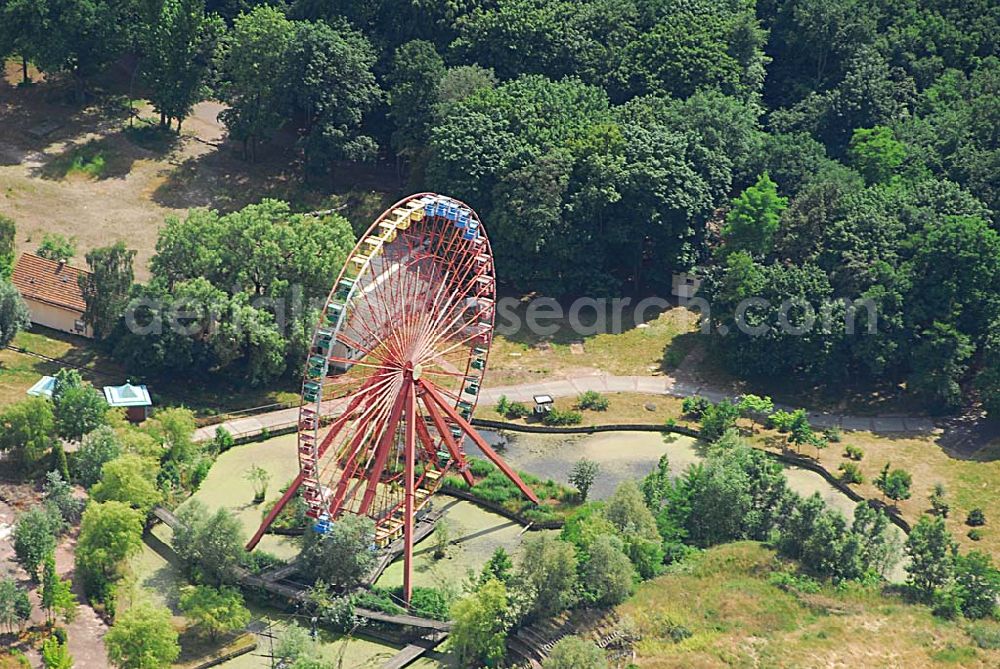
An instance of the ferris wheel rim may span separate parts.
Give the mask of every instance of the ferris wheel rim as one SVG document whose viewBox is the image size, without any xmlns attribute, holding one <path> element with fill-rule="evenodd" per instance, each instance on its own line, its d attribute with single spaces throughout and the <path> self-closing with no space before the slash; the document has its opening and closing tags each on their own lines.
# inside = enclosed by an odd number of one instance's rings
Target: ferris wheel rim
<svg viewBox="0 0 1000 669">
<path fill-rule="evenodd" d="M 467 350 L 463 357 L 465 362 L 463 374 L 454 374 L 468 380 L 474 357 L 473 351 L 479 351 L 478 356 L 481 361 L 480 382 L 485 373 L 492 344 L 492 332 L 495 322 L 495 297 L 496 285 L 491 246 L 480 219 L 473 209 L 460 200 L 425 192 L 411 195 L 398 201 L 375 219 L 347 256 L 345 263 L 327 297 L 313 333 L 311 352 L 316 346 L 318 332 L 323 331 L 324 320 L 328 321 L 327 312 L 334 300 L 339 286 L 348 278 L 351 282 L 348 293 L 342 297 L 344 305 L 330 334 L 334 343 L 349 321 L 348 306 L 366 271 L 370 269 L 375 253 L 366 254 L 366 244 L 391 216 L 415 202 L 423 206 L 428 198 L 445 200 L 469 212 L 476 223 L 477 237 L 482 240 L 476 253 L 487 257 L 488 263 L 489 290 L 493 306 L 489 309 L 489 321 L 483 332 L 484 339 L 480 347 L 466 346 Z M 304 441 L 314 448 L 319 441 L 320 424 L 324 414 L 323 405 L 325 401 L 321 384 L 315 400 L 306 401 L 306 386 L 310 378 L 307 371 L 303 376 L 303 388 L 299 410 L 298 448 L 301 457 Z M 454 397 L 455 409 L 463 405 L 463 416 L 467 413 L 470 418 L 478 402 L 478 393 L 470 398 Z M 398 425 L 399 416 L 385 415 L 378 417 L 385 428 Z M 352 263 L 360 266 L 352 280 L 348 274 Z M 391 393 L 399 400 L 400 388 Z M 343 415 L 347 416 L 354 409 L 348 408 Z M 365 258 L 359 264 L 355 258 Z M 427 370 L 431 375 L 439 370 Z M 347 472 L 343 471 L 341 476 L 346 478 Z M 466 256 L 473 252 L 466 249 Z M 329 354 L 325 363 L 329 366 Z M 300 456 L 300 471 L 303 466 Z M 366 469 L 371 462 L 365 462 Z M 461 450 L 461 441 L 457 446 Z M 372 379 L 370 374 L 366 381 Z M 324 373 L 323 380 L 328 378 Z"/>
</svg>

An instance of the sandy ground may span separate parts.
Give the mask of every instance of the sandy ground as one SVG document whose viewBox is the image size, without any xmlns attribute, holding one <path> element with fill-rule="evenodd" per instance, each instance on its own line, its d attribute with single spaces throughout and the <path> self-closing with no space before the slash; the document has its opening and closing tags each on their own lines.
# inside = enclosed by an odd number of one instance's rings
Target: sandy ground
<svg viewBox="0 0 1000 669">
<path fill-rule="evenodd" d="M 0 213 L 16 220 L 18 251 L 35 251 L 46 231 L 76 238 L 78 247 L 75 265 L 83 265 L 86 250 L 120 241 L 138 251 L 135 266 L 138 280 L 148 279 L 147 263 L 154 253 L 158 230 L 167 216 L 184 216 L 189 208 L 204 207 L 229 211 L 266 197 L 302 200 L 311 205 L 324 203 L 329 192 L 302 190 L 300 170 L 295 162 L 293 134 L 285 133 L 263 151 L 256 165 L 243 160 L 238 146 L 225 141 L 225 130 L 216 118 L 224 106 L 214 101 L 199 102 L 184 123 L 179 138 L 140 136 L 129 130 L 129 109 L 124 100 L 129 89 L 127 75 L 115 68 L 98 84 L 104 93 L 84 109 L 73 104 L 60 85 L 42 81 L 26 88 L 14 86 L 21 76 L 15 62 L 9 61 L 0 71 Z M 343 174 L 344 193 L 377 195 L 374 199 L 381 203 L 385 170 L 365 167 Z M 106 165 L 100 176 L 66 175 L 66 168 L 79 151 L 102 154 Z M 156 113 L 141 101 L 136 107 L 142 119 L 156 119 Z M 33 136 L 30 131 L 48 122 L 57 127 L 43 137 Z M 135 128 L 149 128 L 148 124 L 134 120 Z"/>
</svg>

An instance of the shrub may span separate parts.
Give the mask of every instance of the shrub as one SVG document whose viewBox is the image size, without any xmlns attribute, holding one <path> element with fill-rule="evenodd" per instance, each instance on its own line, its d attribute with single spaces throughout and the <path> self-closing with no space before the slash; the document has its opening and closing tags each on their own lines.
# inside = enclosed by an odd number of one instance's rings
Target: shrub
<svg viewBox="0 0 1000 669">
<path fill-rule="evenodd" d="M 561 426 L 576 425 L 582 423 L 582 414 L 576 411 L 570 410 L 561 410 L 553 408 L 552 410 L 545 414 L 543 421 L 545 425 L 552 426 Z"/>
<path fill-rule="evenodd" d="M 235 441 L 231 433 L 220 425 L 216 429 L 213 441 L 213 447 L 216 452 L 221 453 L 225 452 L 235 445 Z"/>
<path fill-rule="evenodd" d="M 505 416 L 509 419 L 516 419 L 523 418 L 531 414 L 531 409 L 526 405 L 520 402 L 511 402 L 509 405 Z"/>
<path fill-rule="evenodd" d="M 609 405 L 609 399 L 598 392 L 590 390 L 583 393 L 578 396 L 576 405 L 578 409 L 585 410 L 606 411 Z"/>
<path fill-rule="evenodd" d="M 411 608 L 416 615 L 437 620 L 445 621 L 449 619 L 449 614 L 451 599 L 446 593 L 439 589 L 430 587 L 414 587 L 410 604 Z M 402 595 L 401 587 L 397 594 Z"/>
<path fill-rule="evenodd" d="M 285 564 L 285 561 L 275 555 L 259 549 L 253 551 L 244 553 L 241 559 L 241 565 L 254 574 L 259 574 L 267 570 L 280 565 Z"/>
<path fill-rule="evenodd" d="M 814 579 L 807 576 L 784 571 L 777 571 L 770 574 L 768 578 L 768 582 L 778 588 L 786 591 L 795 592 L 806 594 L 814 594 L 820 592 L 820 583 Z"/>
<path fill-rule="evenodd" d="M 970 636 L 981 649 L 988 650 L 995 650 L 1000 649 L 1000 626 L 994 623 L 986 622 L 977 622 L 969 626 L 967 631 Z"/>
<path fill-rule="evenodd" d="M 707 398 L 695 395 L 684 398 L 682 405 L 682 409 L 683 413 L 696 419 L 700 419 L 702 415 L 711 404 Z"/>
<path fill-rule="evenodd" d="M 469 458 L 469 465 L 471 474 L 477 478 L 482 477 L 486 477 L 496 469 L 492 463 L 482 458 Z"/>
<path fill-rule="evenodd" d="M 504 395 L 499 398 L 495 408 L 496 412 L 507 419 L 516 419 L 525 417 L 531 413 L 531 409 L 521 402 L 512 402 Z"/>
<path fill-rule="evenodd" d="M 829 427 L 823 430 L 823 435 L 829 443 L 837 443 L 841 442 L 842 438 L 842 433 L 839 427 L 832 426 L 834 427 Z"/>
<path fill-rule="evenodd" d="M 966 520 L 967 525 L 974 527 L 985 525 L 986 521 L 984 511 L 980 508 L 974 508 L 969 513 Z"/>
<path fill-rule="evenodd" d="M 396 603 L 393 599 L 392 591 L 388 589 L 374 586 L 369 590 L 362 592 L 356 596 L 354 602 L 356 607 L 375 610 L 392 615 L 397 615 L 405 612 L 402 606 Z"/>
<path fill-rule="evenodd" d="M 717 404 L 709 405 L 703 412 L 700 419 L 700 430 L 702 439 L 708 442 L 713 442 L 720 438 L 726 431 L 735 426 L 740 414 L 738 406 L 727 400 L 723 400 Z"/>
<path fill-rule="evenodd" d="M 980 529 L 974 528 L 969 530 L 967 534 L 968 538 L 974 541 L 979 541 L 982 537 L 982 532 Z"/>
<path fill-rule="evenodd" d="M 839 465 L 838 469 L 841 473 L 840 478 L 841 481 L 847 484 L 860 484 L 864 482 L 864 477 L 858 465 L 852 462 L 846 462 Z"/>
<path fill-rule="evenodd" d="M 844 451 L 843 455 L 851 460 L 860 461 L 864 458 L 864 454 L 863 450 L 859 447 L 851 445 L 846 445 Z"/>
</svg>

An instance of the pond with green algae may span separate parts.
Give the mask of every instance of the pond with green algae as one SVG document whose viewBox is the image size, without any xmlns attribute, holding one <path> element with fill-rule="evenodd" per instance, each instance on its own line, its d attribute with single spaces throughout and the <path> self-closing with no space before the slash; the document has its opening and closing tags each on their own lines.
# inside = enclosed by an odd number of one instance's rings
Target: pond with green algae
<svg viewBox="0 0 1000 669">
<path fill-rule="evenodd" d="M 414 547 L 414 585 L 420 587 L 436 587 L 458 593 L 471 572 L 477 574 L 497 549 L 502 547 L 512 556 L 518 555 L 525 538 L 538 535 L 535 531 L 525 532 L 525 528 L 518 523 L 483 509 L 470 502 L 456 499 L 443 495 L 437 495 L 432 502 L 445 511 L 441 522 L 446 523 L 451 541 L 444 558 L 437 559 L 433 556 L 437 539 L 433 533 Z M 402 585 L 403 564 L 402 559 L 398 559 L 385 570 L 376 583 L 379 587 L 394 587 Z"/>
</svg>

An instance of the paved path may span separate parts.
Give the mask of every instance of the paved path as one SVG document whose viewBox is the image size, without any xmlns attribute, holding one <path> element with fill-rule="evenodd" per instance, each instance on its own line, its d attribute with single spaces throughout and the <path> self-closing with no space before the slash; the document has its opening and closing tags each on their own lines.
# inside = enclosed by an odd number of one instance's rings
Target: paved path
<svg viewBox="0 0 1000 669">
<path fill-rule="evenodd" d="M 631 376 L 589 375 L 557 380 L 483 389 L 479 397 L 480 404 L 494 404 L 502 394 L 512 401 L 530 402 L 534 395 L 545 394 L 555 397 L 575 396 L 589 390 L 605 393 L 628 392 L 652 395 L 683 397 L 701 395 L 715 402 L 725 399 L 728 395 L 701 385 L 680 381 L 670 376 Z M 810 420 L 815 426 L 893 434 L 927 434 L 936 429 L 933 421 L 926 417 L 892 414 L 872 416 L 843 415 L 826 412 L 809 412 Z M 251 416 L 235 417 L 219 424 L 198 428 L 194 439 L 201 441 L 210 440 L 220 425 L 237 438 L 254 436 L 265 430 L 272 432 L 295 426 L 299 408 L 290 408 Z M 327 402 L 323 413 L 331 413 L 336 410 L 338 402 Z M 778 404 L 777 408 L 788 409 L 794 408 Z"/>
</svg>

